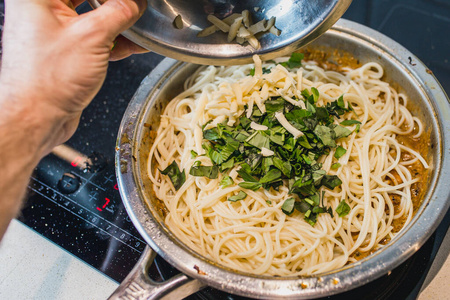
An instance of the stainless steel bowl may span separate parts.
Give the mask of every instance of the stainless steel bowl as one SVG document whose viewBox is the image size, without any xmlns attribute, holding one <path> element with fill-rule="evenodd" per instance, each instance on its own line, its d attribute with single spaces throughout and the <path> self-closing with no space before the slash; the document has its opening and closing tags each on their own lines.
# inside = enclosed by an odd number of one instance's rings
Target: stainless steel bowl
<svg viewBox="0 0 450 300">
<path fill-rule="evenodd" d="M 190 0 L 148 0 L 148 6 L 144 14 L 134 26 L 122 33 L 126 37 L 140 46 L 165 56 L 188 62 L 203 64 L 230 65 L 248 63 L 252 63 L 252 55 L 257 54 L 265 60 L 288 54 L 314 40 L 333 25 L 344 13 L 350 4 L 352 0 L 292 0 L 288 1 L 282 0 Z M 276 17 L 276 27 L 282 31 L 281 35 L 265 34 L 260 39 L 261 48 L 257 50 L 248 45 L 243 47 L 235 42 L 228 43 L 226 34 L 219 32 L 206 37 L 198 38 L 197 34 L 203 29 L 211 25 L 207 20 L 208 14 L 213 14 L 220 18 L 225 17 L 234 12 L 241 12 L 249 9 L 255 21 Z M 176 29 L 172 23 L 177 15 L 181 15 L 184 25 L 183 29 Z M 94 8 L 99 7 L 101 0 L 88 0 Z M 255 12 L 255 7 L 261 8 Z"/>
<path fill-rule="evenodd" d="M 122 121 L 117 142 L 116 154 L 117 174 L 121 196 L 132 221 L 148 244 L 160 255 L 184 274 L 161 285 L 151 282 L 145 274 L 145 265 L 151 262 L 152 253 L 150 249 L 144 254 L 142 260 L 119 289 L 118 293 L 136 294 L 136 290 L 156 298 L 166 295 L 170 292 L 179 292 L 184 296 L 206 285 L 235 294 L 257 298 L 308 299 L 336 294 L 365 284 L 387 273 L 403 262 L 422 246 L 438 225 L 450 206 L 450 190 L 447 185 L 450 178 L 450 106 L 447 96 L 431 72 L 411 53 L 395 42 L 375 31 L 350 21 L 341 20 L 310 46 L 348 52 L 361 62 L 376 61 L 384 67 L 386 80 L 395 84 L 409 96 L 413 113 L 423 120 L 430 133 L 430 150 L 428 158 L 432 168 L 428 183 L 428 189 L 421 205 L 410 224 L 405 228 L 385 247 L 366 258 L 334 271 L 304 278 L 292 277 L 278 278 L 245 274 L 222 267 L 193 252 L 179 241 L 165 224 L 155 204 L 158 200 L 152 195 L 150 183 L 146 175 L 146 162 L 151 142 L 149 128 L 156 130 L 161 112 L 168 101 L 182 91 L 183 82 L 199 66 L 166 59 L 145 79 L 133 98 Z"/>
</svg>

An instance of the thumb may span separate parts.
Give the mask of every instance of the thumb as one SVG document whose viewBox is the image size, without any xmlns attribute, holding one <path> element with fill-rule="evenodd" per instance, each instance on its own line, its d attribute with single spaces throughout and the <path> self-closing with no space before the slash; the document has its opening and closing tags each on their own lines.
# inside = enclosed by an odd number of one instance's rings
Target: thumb
<svg viewBox="0 0 450 300">
<path fill-rule="evenodd" d="M 135 23 L 143 13 L 147 6 L 147 0 L 108 0 L 98 8 L 88 13 L 86 17 L 90 18 L 94 22 L 94 26 L 103 31 L 106 35 L 106 37 L 111 44 L 117 36 Z"/>
</svg>

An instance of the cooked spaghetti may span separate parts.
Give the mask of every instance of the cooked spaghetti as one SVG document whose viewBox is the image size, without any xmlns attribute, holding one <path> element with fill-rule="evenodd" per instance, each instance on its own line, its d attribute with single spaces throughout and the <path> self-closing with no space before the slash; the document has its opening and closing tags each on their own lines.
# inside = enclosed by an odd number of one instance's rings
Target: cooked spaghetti
<svg viewBox="0 0 450 300">
<path fill-rule="evenodd" d="M 165 217 L 165 224 L 185 245 L 203 256 L 229 268 L 249 273 L 282 276 L 315 274 L 337 269 L 356 260 L 356 253 L 369 253 L 380 248 L 399 231 L 394 229 L 396 220 L 404 227 L 413 217 L 411 188 L 420 178 L 411 174 L 409 166 L 420 163 L 426 170 L 429 166 L 418 152 L 399 142 L 398 137 L 408 135 L 418 138 L 424 131 L 421 121 L 406 109 L 408 99 L 383 80 L 383 67 L 373 61 L 355 69 L 343 67 L 340 72 L 326 70 L 313 60 L 289 65 L 289 57 L 262 63 L 256 55 L 252 65 L 221 67 L 210 66 L 201 68 L 185 82 L 184 91 L 168 103 L 162 116 L 155 140 L 149 154 L 148 172 L 156 196 L 163 201 L 168 212 Z M 210 158 L 205 141 L 205 132 L 222 124 L 227 128 L 237 128 L 244 118 L 252 119 L 255 112 L 266 113 L 266 104 L 274 99 L 283 99 L 285 114 L 278 112 L 272 121 L 285 139 L 315 138 L 316 143 L 323 151 L 316 163 L 323 171 L 313 171 L 331 178 L 339 178 L 340 184 L 330 187 L 315 184 L 321 203 L 313 220 L 309 216 L 313 206 L 309 206 L 309 212 L 291 208 L 301 203 L 298 195 L 294 195 L 285 175 L 272 166 L 266 166 L 279 175 L 275 185 L 264 188 L 262 177 L 256 177 L 252 185 L 242 185 L 246 180 L 241 175 L 242 163 L 233 164 L 214 175 L 194 176 L 191 169 L 218 164 Z M 317 130 L 307 133 L 287 118 L 287 108 L 315 112 L 321 107 L 331 107 L 339 97 L 344 104 L 341 115 L 327 117 L 334 122 L 328 128 L 345 127 L 347 134 L 339 137 L 326 148 L 324 138 Z M 278 155 L 275 148 L 259 147 L 258 160 Z M 249 132 L 263 132 L 270 127 L 254 122 L 248 127 Z M 177 179 L 168 175 L 168 167 L 175 162 Z M 235 153 L 236 158 L 250 142 L 248 138 Z M 346 206 L 346 213 L 338 213 L 342 201 Z M 308 95 L 314 94 L 315 100 L 308 104 Z M 307 179 L 298 180 L 300 172 L 292 179 L 302 183 Z"/>
</svg>

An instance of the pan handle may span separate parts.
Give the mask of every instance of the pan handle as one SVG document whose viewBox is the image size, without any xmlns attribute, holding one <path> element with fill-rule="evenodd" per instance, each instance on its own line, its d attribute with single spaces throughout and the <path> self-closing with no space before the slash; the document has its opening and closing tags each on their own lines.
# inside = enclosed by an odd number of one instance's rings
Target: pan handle
<svg viewBox="0 0 450 300">
<path fill-rule="evenodd" d="M 149 278 L 147 269 L 148 270 L 157 254 L 147 245 L 139 260 L 129 275 L 124 280 L 108 299 L 113 300 L 120 300 L 124 299 L 129 300 L 141 300 L 146 299 L 151 300 L 162 299 L 160 300 L 171 299 L 181 299 L 190 295 L 207 286 L 198 280 L 188 277 L 184 274 L 177 275 L 166 281 L 160 283 L 156 282 Z"/>
</svg>

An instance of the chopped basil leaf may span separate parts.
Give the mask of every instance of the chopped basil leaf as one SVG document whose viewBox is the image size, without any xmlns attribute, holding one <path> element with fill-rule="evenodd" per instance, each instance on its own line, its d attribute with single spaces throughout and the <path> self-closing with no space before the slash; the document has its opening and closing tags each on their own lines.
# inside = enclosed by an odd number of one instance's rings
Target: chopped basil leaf
<svg viewBox="0 0 450 300">
<path fill-rule="evenodd" d="M 262 116 L 262 112 L 260 110 L 258 106 L 254 106 L 253 108 L 252 115 L 253 118 L 257 117 L 261 117 Z"/>
<path fill-rule="evenodd" d="M 344 120 L 343 122 L 339 123 L 344 126 L 350 126 L 356 124 L 361 124 L 361 122 L 357 120 L 352 120 L 352 119 L 350 120 Z"/>
<path fill-rule="evenodd" d="M 342 184 L 342 181 L 335 175 L 325 175 L 322 179 L 322 185 L 323 185 L 330 189 L 333 189 L 338 186 Z"/>
<path fill-rule="evenodd" d="M 311 209 L 311 205 L 310 205 L 307 203 L 302 201 L 299 201 L 295 202 L 295 209 L 301 212 L 301 213 L 305 213 L 309 210 Z"/>
<path fill-rule="evenodd" d="M 227 162 L 222 163 L 220 167 L 220 171 L 222 172 L 233 167 L 234 165 L 234 158 L 232 158 L 226 161 Z"/>
<path fill-rule="evenodd" d="M 260 149 L 265 148 L 270 149 L 270 140 L 268 135 L 263 132 L 259 131 L 256 131 L 256 133 L 249 137 L 246 141 L 249 144 Z"/>
<path fill-rule="evenodd" d="M 350 206 L 346 203 L 344 199 L 342 199 L 335 211 L 340 216 L 338 217 L 343 217 L 347 215 L 350 211 L 351 210 Z"/>
<path fill-rule="evenodd" d="M 252 121 L 248 118 L 246 116 L 242 116 L 239 120 L 239 125 L 241 125 L 244 129 L 248 129 L 248 128 L 250 125 Z"/>
<path fill-rule="evenodd" d="M 286 150 L 291 151 L 293 151 L 296 143 L 296 140 L 292 137 L 291 137 L 286 140 L 284 145 L 283 146 Z"/>
<path fill-rule="evenodd" d="M 271 169 L 265 176 L 261 178 L 259 182 L 262 184 L 267 183 L 269 183 L 277 180 L 281 178 L 281 171 L 277 169 Z"/>
<path fill-rule="evenodd" d="M 313 202 L 314 207 L 315 206 L 319 206 L 320 202 L 320 199 L 319 194 L 315 194 L 309 197 Z"/>
<path fill-rule="evenodd" d="M 247 163 L 250 167 L 251 171 L 254 171 L 260 165 L 263 156 L 259 153 L 255 152 L 253 152 L 248 154 L 248 157 L 246 161 Z"/>
<path fill-rule="evenodd" d="M 309 101 L 308 100 L 306 104 L 307 110 L 308 111 L 313 114 L 317 113 L 316 112 L 315 106 Z"/>
<path fill-rule="evenodd" d="M 248 189 L 255 191 L 261 188 L 262 186 L 262 184 L 258 182 L 242 182 L 238 184 L 238 185 L 243 188 Z"/>
<path fill-rule="evenodd" d="M 326 174 L 325 170 L 321 170 L 321 169 L 312 172 L 312 178 L 316 186 L 320 184 L 322 179 Z"/>
<path fill-rule="evenodd" d="M 295 182 L 292 188 L 292 192 L 296 193 L 303 197 L 306 197 L 314 194 L 316 191 L 314 184 L 312 179 L 308 180 L 304 182 L 300 179 Z"/>
<path fill-rule="evenodd" d="M 217 128 L 214 128 L 210 129 L 203 131 L 203 135 L 204 139 L 212 141 L 217 140 L 221 137 L 220 136 Z"/>
<path fill-rule="evenodd" d="M 294 210 L 295 200 L 294 198 L 289 198 L 285 200 L 281 208 L 284 213 L 288 215 L 292 214 Z"/>
<path fill-rule="evenodd" d="M 301 131 L 306 126 L 300 126 L 296 124 L 302 124 L 300 123 L 304 120 L 302 119 L 313 116 L 313 113 L 305 109 L 298 108 L 296 107 L 289 112 L 285 114 L 285 116 L 288 121 L 293 123 L 293 125 L 297 125 Z"/>
<path fill-rule="evenodd" d="M 354 109 L 350 102 L 348 102 L 348 109 L 353 112 L 353 113 L 357 118 L 358 116 L 358 115 Z"/>
<path fill-rule="evenodd" d="M 285 102 L 283 98 L 280 97 L 273 100 L 268 100 L 264 102 L 264 103 L 266 110 L 267 113 L 274 113 L 279 111 L 283 111 L 285 104 Z"/>
<path fill-rule="evenodd" d="M 232 144 L 228 143 L 221 149 L 221 150 L 218 154 L 217 164 L 220 164 L 228 160 L 228 159 L 235 150 L 237 150 Z"/>
<path fill-rule="evenodd" d="M 326 108 L 324 107 L 317 107 L 316 110 L 316 115 L 318 119 L 318 120 L 323 122 L 328 123 L 329 119 L 329 114 Z"/>
<path fill-rule="evenodd" d="M 202 177 L 200 176 L 206 177 L 212 179 L 216 179 L 218 176 L 218 168 L 216 165 L 212 166 L 203 166 L 201 165 L 197 166 L 193 165 L 190 170 L 189 173 L 190 175 L 197 176 Z"/>
<path fill-rule="evenodd" d="M 305 89 L 301 91 L 301 95 L 305 98 L 306 101 L 311 95 L 307 89 Z"/>
<path fill-rule="evenodd" d="M 161 171 L 160 169 L 160 172 L 164 175 L 168 175 L 176 191 L 177 190 L 184 184 L 184 183 L 186 179 L 186 176 L 184 171 L 180 171 L 179 167 L 175 161 L 173 161 L 167 168 Z"/>
<path fill-rule="evenodd" d="M 348 129 L 339 125 L 338 125 L 333 129 L 335 133 L 335 139 L 337 139 L 349 136 L 352 132 Z"/>
<path fill-rule="evenodd" d="M 282 146 L 284 143 L 285 138 L 284 134 L 278 133 L 271 130 L 269 138 L 271 142 L 272 142 L 278 145 Z"/>
<path fill-rule="evenodd" d="M 310 157 L 303 154 L 302 153 L 302 157 L 306 164 L 310 165 L 313 164 L 314 160 L 315 159 L 311 159 Z"/>
<path fill-rule="evenodd" d="M 318 103 L 317 102 L 319 98 L 319 92 L 315 87 L 311 87 L 311 91 L 313 96 L 314 102 L 314 103 Z"/>
<path fill-rule="evenodd" d="M 337 105 L 341 108 L 345 109 L 345 105 L 343 97 L 343 95 L 341 95 L 338 99 L 337 101 Z"/>
<path fill-rule="evenodd" d="M 224 176 L 219 183 L 219 185 L 223 188 L 227 187 L 233 184 L 234 183 L 233 179 L 229 176 Z"/>
<path fill-rule="evenodd" d="M 304 135 L 302 136 L 297 139 L 297 143 L 301 145 L 302 146 L 307 149 L 311 149 L 313 148 L 310 143 L 309 143 L 307 138 L 306 135 Z"/>
<path fill-rule="evenodd" d="M 234 134 L 234 139 L 239 142 L 243 142 L 249 137 L 248 133 L 244 130 L 242 130 Z"/>
<path fill-rule="evenodd" d="M 333 147 L 337 147 L 336 146 L 334 139 L 334 131 L 332 131 L 329 127 L 321 125 L 317 125 L 314 131 L 314 132 L 317 136 L 322 142 L 325 146 Z"/>
<path fill-rule="evenodd" d="M 273 165 L 281 171 L 285 176 L 290 177 L 292 167 L 289 161 L 286 162 L 277 157 L 274 157 L 273 160 Z"/>
<path fill-rule="evenodd" d="M 247 196 L 248 195 L 244 192 L 242 191 L 238 191 L 240 192 L 236 195 L 232 196 L 228 198 L 228 201 L 234 202 L 245 199 Z"/>
<path fill-rule="evenodd" d="M 340 146 L 338 146 L 335 151 L 334 156 L 334 157 L 338 159 L 344 155 L 347 151 L 346 149 Z"/>
<path fill-rule="evenodd" d="M 284 66 L 284 67 L 292 69 L 293 68 L 299 67 L 301 66 L 301 62 L 304 57 L 304 54 L 302 53 L 292 53 L 291 56 L 287 62 L 284 62 L 280 64 Z"/>
<path fill-rule="evenodd" d="M 335 170 L 339 168 L 340 166 L 341 168 L 341 164 L 339 163 L 334 163 L 331 167 L 331 169 Z"/>
<path fill-rule="evenodd" d="M 249 166 L 247 165 L 249 164 L 244 164 L 240 167 L 242 168 L 236 172 L 246 181 L 251 182 L 258 182 L 258 180 L 254 177 L 251 175 L 251 171 Z"/>
</svg>

